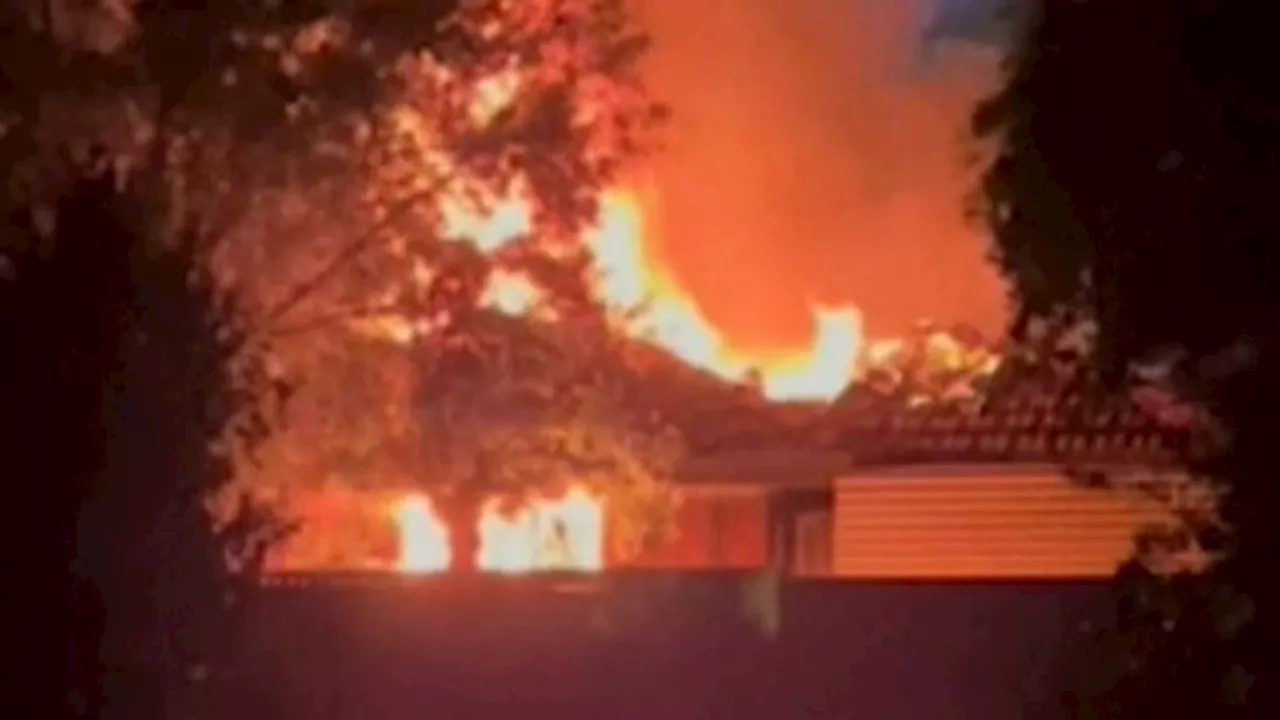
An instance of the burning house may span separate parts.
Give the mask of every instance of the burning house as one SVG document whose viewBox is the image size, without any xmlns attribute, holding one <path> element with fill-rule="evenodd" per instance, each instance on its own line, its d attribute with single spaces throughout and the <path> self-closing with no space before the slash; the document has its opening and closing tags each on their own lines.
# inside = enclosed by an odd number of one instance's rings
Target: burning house
<svg viewBox="0 0 1280 720">
<path fill-rule="evenodd" d="M 609 507 L 580 488 L 513 509 L 489 505 L 479 520 L 481 570 L 510 573 L 543 570 L 595 571 L 607 567 L 682 570 L 751 570 L 773 566 L 800 576 L 872 579 L 1026 579 L 1107 577 L 1132 554 L 1136 534 L 1145 527 L 1172 523 L 1180 477 L 1173 469 L 1188 443 L 1187 427 L 1139 400 L 1092 400 L 1062 390 L 1001 393 L 986 401 L 965 397 L 923 402 L 856 383 L 829 403 L 769 401 L 757 386 L 729 383 L 667 357 L 636 376 L 634 401 L 661 407 L 686 436 L 689 454 L 675 481 L 679 499 L 669 536 L 632 557 L 611 554 Z M 383 501 L 381 565 L 411 572 L 437 572 L 450 566 L 449 535 L 424 496 Z"/>
</svg>

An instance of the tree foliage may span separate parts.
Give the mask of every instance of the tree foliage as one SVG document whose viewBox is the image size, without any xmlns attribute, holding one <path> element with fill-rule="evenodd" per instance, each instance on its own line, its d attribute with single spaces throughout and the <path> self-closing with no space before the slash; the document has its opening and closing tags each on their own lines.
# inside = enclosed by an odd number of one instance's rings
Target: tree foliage
<svg viewBox="0 0 1280 720">
<path fill-rule="evenodd" d="M 1170 675 L 1169 654 L 1150 653 L 1140 671 L 1167 680 L 1157 686 L 1170 707 L 1184 713 L 1212 702 L 1219 716 L 1252 684 L 1245 713 L 1275 710 L 1273 683 L 1261 674 L 1274 663 L 1279 602 L 1265 571 L 1277 548 L 1272 525 L 1278 497 L 1270 475 L 1270 417 L 1280 397 L 1276 358 L 1278 269 L 1275 240 L 1280 224 L 1273 198 L 1280 179 L 1280 127 L 1273 108 L 1280 104 L 1280 70 L 1264 19 L 1251 4 L 1196 0 L 1150 2 L 1037 3 L 1006 63 L 1002 87 L 974 113 L 974 128 L 993 150 L 982 179 L 979 210 L 994 239 L 995 260 L 1009 282 L 1018 313 L 1012 328 L 1017 339 L 1042 341 L 1070 334 L 1086 337 L 1082 381 L 1100 380 L 1112 388 L 1137 381 L 1158 383 L 1205 408 L 1216 431 L 1191 460 L 1192 472 L 1228 492 L 1219 509 L 1229 535 L 1207 527 L 1200 540 L 1210 549 L 1228 551 L 1226 560 L 1197 582 L 1237 588 L 1250 620 L 1226 636 L 1181 636 L 1176 653 L 1212 654 L 1221 662 Z M 1162 627 L 1174 633 L 1197 615 L 1186 606 Z"/>
<path fill-rule="evenodd" d="M 617 1 L 569 0 L 529 3 L 470 0 L 455 4 L 411 2 L 107 3 L 93 6 L 14 0 L 0 4 L 6 41 L 0 51 L 0 155 L 7 168 L 7 196 L 23 218 L 5 243 L 21 256 L 19 283 L 5 287 L 6 337 L 40 339 L 13 357 L 7 379 L 43 396 L 21 442 L 66 436 L 78 451 L 41 460 L 61 483 L 49 501 L 48 555 L 59 556 L 74 533 L 97 540 L 125 510 L 132 520 L 118 541 L 86 542 L 85 572 L 103 579 L 103 601 L 134 629 L 150 626 L 161 647 L 138 650 L 167 680 L 192 667 L 194 642 L 167 631 L 177 609 L 217 600 L 225 547 L 239 546 L 241 560 L 260 558 L 254 503 L 224 496 L 223 537 L 201 523 L 206 493 L 224 489 L 228 462 L 244 472 L 263 428 L 262 417 L 238 414 L 250 398 L 241 382 L 261 381 L 264 342 L 275 337 L 288 371 L 300 367 L 329 382 L 313 400 L 318 427 L 301 437 L 312 446 L 349 443 L 325 471 L 382 456 L 391 440 L 362 435 L 383 411 L 396 419 L 378 426 L 402 429 L 403 392 L 369 380 L 384 373 L 383 348 L 347 331 L 350 319 L 389 313 L 414 322 L 415 280 L 460 242 L 510 242 L 524 274 L 553 266 L 581 274 L 585 266 L 575 232 L 593 216 L 598 195 L 637 151 L 657 113 L 636 82 L 633 63 L 644 45 Z M 127 178 L 146 173 L 161 191 L 126 212 L 102 182 L 87 196 L 81 182 L 85 163 Z M 488 214 L 512 198 L 529 210 L 527 220 L 497 239 L 483 229 Z M 110 476 L 73 529 L 67 512 L 82 499 L 83 481 L 109 464 Z M 239 451 L 208 456 L 207 442 L 242 420 L 249 423 Z M 137 430 L 98 447 L 103 416 Z M 49 216 L 60 222 L 53 256 L 33 228 Z M 124 503 L 125 482 L 147 482 L 152 503 Z M 107 376 L 120 378 L 99 407 L 90 399 Z M 18 310 L 22 306 L 60 309 L 56 319 Z M 489 268 L 514 273 L 513 261 L 492 259 Z M 343 361 L 307 367 L 299 360 L 327 357 Z M 351 393 L 353 375 L 370 384 L 363 394 Z M 218 218 L 193 233 L 189 218 Z M 153 386 L 138 382 L 134 371 L 156 374 Z M 333 413 L 336 401 L 370 404 Z M 179 531 L 183 540 L 170 546 L 158 539 Z M 66 327 L 62 341 L 39 330 Z"/>
<path fill-rule="evenodd" d="M 7 424 L 23 432 L 5 440 L 10 463 L 47 476 L 30 507 L 37 514 L 36 533 L 27 540 L 42 567 L 39 596 L 83 620 L 68 641 L 80 663 L 64 699 L 86 711 L 163 718 L 165 692 L 186 685 L 193 669 L 218 662 L 219 638 L 226 637 L 234 614 L 225 599 L 239 591 L 235 578 L 251 576 L 266 547 L 285 530 L 253 503 L 242 502 L 226 524 L 216 527 L 206 503 L 232 480 L 232 466 L 262 442 L 273 410 L 269 401 L 283 397 L 261 354 L 241 352 L 247 326 L 235 298 L 219 289 L 200 250 L 199 224 L 190 219 L 181 237 L 159 236 L 160 221 L 140 186 L 121 191 L 112 177 L 82 177 L 48 214 L 30 210 L 12 217 L 0 246 L 10 273 L 0 285 L 0 309 L 6 346 L 4 375 Z M 66 652 L 53 631 L 39 641 Z M 113 703 L 99 707 L 100 689 L 106 689 Z"/>
<path fill-rule="evenodd" d="M 569 0 L 523 4 L 472 0 L 450 15 L 432 49 L 405 57 L 387 67 L 399 89 L 387 102 L 373 106 L 346 143 L 331 148 L 351 174 L 320 201 L 340 213 L 322 218 L 335 229 L 316 238 L 300 235 L 273 243 L 281 271 L 297 273 L 296 281 L 272 277 L 270 317 L 277 320 L 290 315 L 294 324 L 310 319 L 307 310 L 331 317 L 335 308 L 365 314 L 371 305 L 383 311 L 416 273 L 432 266 L 443 241 L 467 241 L 490 249 L 521 238 L 562 256 L 581 253 L 578 231 L 594 220 L 601 191 L 615 181 L 628 161 L 643 149 L 658 111 L 637 82 L 635 63 L 646 41 L 628 22 L 622 3 Z M 303 198 L 293 215 L 307 216 L 311 198 Z"/>
<path fill-rule="evenodd" d="M 85 37 L 81 28 L 105 27 L 77 7 L 49 23 L 38 7 L 15 0 L 8 5 L 24 43 L 7 44 L 1 59 L 15 90 L 0 108 L 10 125 L 32 130 L 4 137 L 38 180 L 30 190 L 58 187 L 58 164 L 34 161 L 44 148 L 95 143 L 111 148 L 110 164 L 131 169 L 150 160 L 165 167 L 172 208 L 219 219 L 208 239 L 220 282 L 239 289 L 256 318 L 255 337 L 270 340 L 285 370 L 300 383 L 283 432 L 263 451 L 261 466 L 242 468 L 245 481 L 270 495 L 299 484 L 334 480 L 377 485 L 402 477 L 403 431 L 411 422 L 403 388 L 411 382 L 408 359 L 350 329 L 353 323 L 394 317 L 414 322 L 414 284 L 457 242 L 514 246 L 491 263 L 496 272 L 526 273 L 510 264 L 536 256 L 585 271 L 579 231 L 595 218 L 597 197 L 647 145 L 648 133 L 661 114 L 639 85 L 634 64 L 646 45 L 619 0 L 408 2 L 255 2 L 201 7 L 159 2 L 121 3 L 104 37 Z M 46 65 L 57 70 L 52 80 L 34 78 L 29 69 Z"/>
<path fill-rule="evenodd" d="M 659 114 L 638 83 L 634 64 L 645 40 L 629 22 L 620 2 L 464 2 L 445 24 L 431 51 L 404 58 L 389 67 L 403 86 L 391 100 L 373 108 L 347 141 L 332 148 L 345 173 L 319 182 L 303 179 L 266 196 L 222 248 L 223 267 L 258 298 L 285 364 L 309 380 L 294 404 L 290 428 L 261 475 L 277 486 L 301 476 L 341 477 L 355 484 L 380 485 L 414 471 L 411 465 L 388 466 L 387 459 L 404 457 L 403 430 L 414 422 L 403 387 L 412 383 L 411 361 L 367 342 L 369 328 L 412 325 L 423 319 L 422 295 L 430 277 L 471 245 L 487 252 L 471 256 L 478 283 L 505 276 L 536 286 L 552 266 L 586 275 L 589 268 L 580 233 L 596 218 L 598 198 L 644 148 Z M 334 448 L 344 461 L 319 467 L 297 465 L 318 447 Z M 377 371 L 357 381 L 344 368 L 376 359 Z M 539 293 L 553 295 L 564 291 L 564 283 Z M 382 427 L 387 437 L 369 437 Z"/>
<path fill-rule="evenodd" d="M 331 237 L 315 230 L 355 209 L 350 199 L 360 188 L 347 180 L 371 117 L 405 89 L 395 64 L 419 53 L 439 36 L 437 24 L 456 4 L 445 2 L 249 2 L 202 4 L 141 1 L 94 4 L 12 1 L 0 4 L 8 41 L 0 54 L 7 91 L 0 103 L 0 147 L 8 164 L 8 195 L 19 205 L 56 198 L 77 177 L 88 148 L 96 149 L 91 160 L 125 174 L 146 172 L 162 178 L 159 196 L 178 229 L 187 213 L 213 220 L 200 238 L 222 288 L 234 288 L 255 320 L 245 346 L 260 346 L 268 334 L 264 307 L 274 299 L 267 284 L 292 282 L 299 272 L 281 271 L 297 264 L 304 241 Z M 353 345 L 342 340 L 333 347 L 297 351 L 283 342 L 277 354 L 290 374 L 306 379 L 317 367 L 296 362 L 297 358 L 340 359 L 344 368 L 361 361 L 336 352 Z M 331 255 L 332 247 L 318 242 L 305 253 Z M 239 468 L 243 480 L 261 476 L 250 464 Z M 268 451 L 262 459 L 268 462 L 286 453 Z M 334 226 L 355 234 L 354 222 Z"/>
<path fill-rule="evenodd" d="M 1010 282 L 1019 313 L 1014 330 L 1030 332 L 1032 324 L 1089 320 L 1097 324 L 1095 353 L 1100 368 L 1123 375 L 1131 364 L 1165 348 L 1178 348 L 1196 360 L 1211 356 L 1248 335 L 1262 335 L 1273 325 L 1273 263 L 1267 239 L 1278 223 L 1266 200 L 1273 186 L 1278 143 L 1269 114 L 1275 69 L 1250 13 L 1222 2 L 1043 4 L 1007 61 L 1003 88 L 977 110 L 974 130 L 995 144 L 982 181 L 980 210 L 994 234 L 996 260 Z"/>
<path fill-rule="evenodd" d="M 539 496 L 554 497 L 577 485 L 604 499 L 609 511 L 614 552 L 626 556 L 665 532 L 674 498 L 666 487 L 683 455 L 682 433 L 667 421 L 661 408 L 638 397 L 639 382 L 626 363 L 628 343 L 582 292 L 580 276 L 564 268 L 542 277 L 558 289 L 528 317 L 515 317 L 480 305 L 481 283 L 462 268 L 481 268 L 487 263 L 473 250 L 463 250 L 451 272 L 438 276 L 427 294 L 427 316 L 440 320 L 413 343 L 417 383 L 414 406 L 421 446 L 419 481 L 445 509 L 451 522 L 456 564 L 470 559 L 477 511 L 482 503 L 493 499 L 511 505 Z M 576 294 L 584 304 L 572 305 L 565 300 Z"/>
<path fill-rule="evenodd" d="M 8 87 L 0 106 L 10 158 L 23 161 L 20 177 L 49 179 L 49 162 L 62 148 L 111 150 L 99 158 L 114 165 L 134 165 L 148 157 L 173 162 L 175 149 L 189 162 L 193 145 L 207 146 L 202 159 L 228 162 L 242 171 L 270 147 L 276 174 L 294 167 L 278 150 L 285 147 L 313 162 L 317 153 L 300 152 L 349 133 L 350 123 L 395 89 L 395 76 L 385 70 L 394 59 L 420 51 L 435 36 L 431 29 L 453 6 L 444 2 L 244 2 L 201 5 L 144 0 L 86 4 L 8 0 L 1 8 L 9 41 L 0 57 Z M 254 177 L 269 177 L 260 166 Z M 227 155 L 229 137 L 235 153 Z"/>
</svg>

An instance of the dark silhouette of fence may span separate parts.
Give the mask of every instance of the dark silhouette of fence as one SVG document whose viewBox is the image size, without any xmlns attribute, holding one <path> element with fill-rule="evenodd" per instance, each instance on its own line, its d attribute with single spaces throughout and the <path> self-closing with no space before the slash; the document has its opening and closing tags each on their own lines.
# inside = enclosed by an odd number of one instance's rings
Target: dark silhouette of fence
<svg viewBox="0 0 1280 720">
<path fill-rule="evenodd" d="M 733 720 L 810 718 L 900 720 L 1051 718 L 1060 715 L 1058 698 L 1067 681 L 1066 669 L 1083 644 L 1082 622 L 1100 619 L 1108 606 L 1105 586 L 1062 584 L 905 584 L 789 582 L 780 589 L 780 630 L 771 637 L 746 612 L 746 576 L 632 574 L 585 582 L 551 578 L 378 580 L 354 577 L 288 581 L 269 588 L 254 603 L 240 649 L 242 716 L 337 720 L 587 718 L 606 720 Z"/>
</svg>

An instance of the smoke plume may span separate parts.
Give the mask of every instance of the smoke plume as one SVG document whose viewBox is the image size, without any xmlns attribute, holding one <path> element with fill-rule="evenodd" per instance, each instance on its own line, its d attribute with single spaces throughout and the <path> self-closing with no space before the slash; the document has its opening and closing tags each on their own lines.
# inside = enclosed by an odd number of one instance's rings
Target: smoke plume
<svg viewBox="0 0 1280 720">
<path fill-rule="evenodd" d="M 652 250 L 736 345 L 764 349 L 805 344 L 810 332 L 810 305 L 852 303 L 862 308 L 872 335 L 897 334 L 922 317 L 971 323 L 994 332 L 1003 322 L 1002 286 L 985 260 L 985 241 L 964 219 L 964 200 L 974 172 L 965 168 L 967 112 L 995 81 L 995 50 L 954 44 L 923 54 L 919 43 L 930 18 L 924 0 L 638 0 L 640 17 L 655 39 L 646 74 L 653 90 L 674 112 L 664 151 L 653 165 L 649 225 Z"/>
</svg>

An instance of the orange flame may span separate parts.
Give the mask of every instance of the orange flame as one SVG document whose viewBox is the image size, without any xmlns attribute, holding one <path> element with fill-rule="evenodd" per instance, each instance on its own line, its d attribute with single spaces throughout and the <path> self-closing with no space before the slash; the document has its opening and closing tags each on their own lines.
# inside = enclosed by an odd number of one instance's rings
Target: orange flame
<svg viewBox="0 0 1280 720">
<path fill-rule="evenodd" d="M 496 500 L 485 505 L 478 523 L 480 542 L 476 563 L 480 570 L 502 573 L 525 573 L 540 570 L 598 571 L 603 567 L 604 547 L 604 516 L 602 503 L 580 488 L 574 488 L 559 499 L 537 499 L 526 504 L 513 513 L 503 513 Z M 440 572 L 449 569 L 452 560 L 447 525 L 438 517 L 426 496 L 415 494 L 404 497 L 395 507 L 395 517 L 399 538 L 399 556 L 397 566 L 401 572 L 416 574 Z"/>
<path fill-rule="evenodd" d="M 621 191 L 605 195 L 599 224 L 588 240 L 601 271 L 600 294 L 607 305 L 639 313 L 630 330 L 689 363 L 735 382 L 744 380 L 753 370 L 759 373 L 765 395 L 774 400 L 821 400 L 834 398 L 852 380 L 861 344 L 861 317 L 855 308 L 814 308 L 815 338 L 811 347 L 767 357 L 733 347 L 704 316 L 696 301 L 671 278 L 650 262 L 644 245 L 645 229 L 641 206 L 633 195 Z"/>
<path fill-rule="evenodd" d="M 575 488 L 557 500 L 539 499 L 529 503 L 514 513 L 504 515 L 493 502 L 483 512 L 479 525 L 480 547 L 477 565 L 480 569 L 494 572 L 519 573 L 541 570 L 599 571 L 603 566 L 604 522 L 602 504 L 580 488 Z"/>
<path fill-rule="evenodd" d="M 855 307 L 813 307 L 814 337 L 810 347 L 758 352 L 734 346 L 705 315 L 697 302 L 666 269 L 657 265 L 647 245 L 644 205 L 635 191 L 620 187 L 601 192 L 598 218 L 582 239 L 595 261 L 597 299 L 607 308 L 630 320 L 623 330 L 666 350 L 686 362 L 736 383 L 758 376 L 764 395 L 775 400 L 831 400 L 853 380 L 863 341 L 860 314 Z M 501 191 L 472 187 L 463 173 L 445 187 L 440 198 L 440 237 L 472 244 L 482 252 L 492 252 L 535 230 L 533 205 L 528 201 L 528 186 L 518 178 Z M 473 82 L 467 113 L 472 124 L 480 130 L 510 105 L 520 89 L 521 79 L 516 69 L 507 66 Z M 526 314 L 538 305 L 538 287 L 517 272 L 493 272 L 483 303 L 507 314 Z M 396 114 L 396 121 L 409 140 L 422 147 L 424 172 L 446 178 L 458 171 L 449 155 L 440 149 L 427 122 L 409 112 Z M 417 332 L 406 319 L 396 318 L 371 329 L 398 342 L 407 342 Z M 447 82 L 450 72 L 441 66 L 431 71 Z"/>
<path fill-rule="evenodd" d="M 399 538 L 398 566 L 402 572 L 420 574 L 443 571 L 450 566 L 452 555 L 446 526 L 436 513 L 429 499 L 419 493 L 402 498 L 395 508 L 395 516 Z"/>
<path fill-rule="evenodd" d="M 641 205 L 631 193 L 619 190 L 604 194 L 599 219 L 584 239 L 594 259 L 596 274 L 594 289 L 602 305 L 629 318 L 624 331 L 663 348 L 685 362 L 733 382 L 745 381 L 754 371 L 759 374 L 764 394 L 772 400 L 828 400 L 839 394 L 851 381 L 862 345 L 861 318 L 856 308 L 814 308 L 814 341 L 810 347 L 766 356 L 733 347 L 703 314 L 697 302 L 649 258 L 644 242 L 645 229 Z M 498 203 L 488 219 L 454 210 L 447 218 L 455 223 L 449 230 L 452 236 L 465 238 L 484 250 L 492 250 L 527 231 L 527 213 L 515 209 L 519 204 Z M 537 304 L 538 290 L 524 275 L 505 271 L 493 273 L 484 301 L 504 313 L 524 314 Z"/>
</svg>

